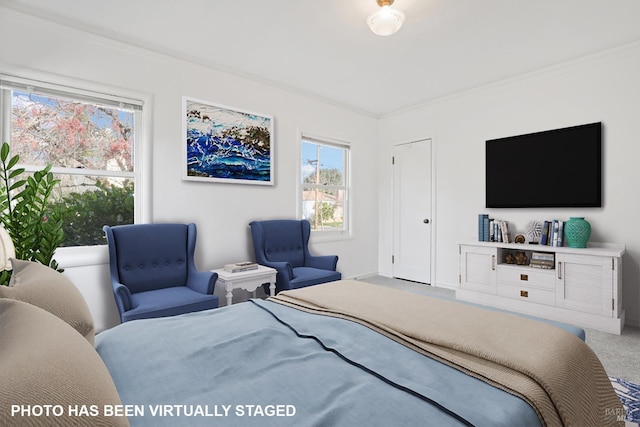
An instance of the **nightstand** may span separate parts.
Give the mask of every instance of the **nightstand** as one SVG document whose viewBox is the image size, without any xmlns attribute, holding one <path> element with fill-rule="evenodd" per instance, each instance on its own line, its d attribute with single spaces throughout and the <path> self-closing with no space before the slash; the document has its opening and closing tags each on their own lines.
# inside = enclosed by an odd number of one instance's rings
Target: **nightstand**
<svg viewBox="0 0 640 427">
<path fill-rule="evenodd" d="M 229 306 L 232 304 L 232 289 L 241 288 L 254 293 L 254 298 L 256 289 L 264 283 L 270 283 L 269 289 L 271 296 L 275 296 L 275 285 L 277 270 L 265 266 L 259 265 L 257 269 L 233 273 L 224 270 L 223 268 L 210 270 L 218 274 L 218 281 L 225 287 L 226 295 L 226 305 Z"/>
</svg>

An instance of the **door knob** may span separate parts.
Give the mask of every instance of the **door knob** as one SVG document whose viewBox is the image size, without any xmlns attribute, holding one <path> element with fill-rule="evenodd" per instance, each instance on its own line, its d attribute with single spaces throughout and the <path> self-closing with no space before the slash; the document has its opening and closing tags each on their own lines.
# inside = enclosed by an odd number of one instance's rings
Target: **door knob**
<svg viewBox="0 0 640 427">
<path fill-rule="evenodd" d="M 423 222 L 424 224 L 428 224 L 429 223 L 429 219 L 424 219 Z"/>
</svg>

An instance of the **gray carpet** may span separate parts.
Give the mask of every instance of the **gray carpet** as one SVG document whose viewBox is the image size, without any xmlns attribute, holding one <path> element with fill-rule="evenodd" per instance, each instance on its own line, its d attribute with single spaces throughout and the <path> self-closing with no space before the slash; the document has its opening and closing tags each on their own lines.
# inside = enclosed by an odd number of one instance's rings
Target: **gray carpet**
<svg viewBox="0 0 640 427">
<path fill-rule="evenodd" d="M 586 342 L 600 359 L 608 375 L 626 380 L 636 384 L 640 384 L 640 328 L 626 326 L 620 336 L 590 329 L 586 329 Z M 360 280 L 379 285 L 387 286 L 421 294 L 434 295 L 451 298 L 455 298 L 454 291 L 449 289 L 433 287 L 429 285 L 375 275 L 359 278 Z"/>
</svg>

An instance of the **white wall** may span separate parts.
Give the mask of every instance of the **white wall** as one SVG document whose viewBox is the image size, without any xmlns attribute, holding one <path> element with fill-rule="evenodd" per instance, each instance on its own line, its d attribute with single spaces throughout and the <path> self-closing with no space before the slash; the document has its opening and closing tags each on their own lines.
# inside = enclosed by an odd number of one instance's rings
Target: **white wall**
<svg viewBox="0 0 640 427">
<path fill-rule="evenodd" d="M 105 86 L 124 93 L 131 91 L 144 94 L 151 102 L 152 122 L 149 128 L 152 145 L 150 172 L 152 178 L 150 219 L 154 222 L 194 222 L 198 225 L 197 265 L 201 270 L 219 267 L 227 263 L 253 258 L 248 223 L 253 219 L 296 217 L 296 180 L 299 161 L 299 135 L 301 131 L 350 143 L 352 148 L 352 239 L 322 242 L 312 239 L 312 251 L 318 254 L 339 254 L 338 268 L 345 278 L 377 273 L 377 162 L 376 158 L 377 120 L 328 103 L 255 81 L 189 63 L 75 30 L 0 7 L 0 40 L 4 41 L 0 58 L 0 72 L 61 82 L 81 80 L 88 88 Z M 275 187 L 183 181 L 181 173 L 182 146 L 181 131 L 181 111 L 182 95 L 274 116 L 275 126 Z M 81 288 L 97 318 L 98 330 L 113 324 L 113 302 L 110 298 L 104 263 L 98 262 L 93 270 L 74 261 L 74 255 L 61 252 L 61 267 L 76 266 L 67 269 L 67 273 Z M 93 259 L 104 261 L 104 255 L 97 254 Z M 216 55 L 213 44 L 210 53 Z"/>
<path fill-rule="evenodd" d="M 458 287 L 458 270 L 457 241 L 474 241 L 477 237 L 477 213 L 490 213 L 493 217 L 507 220 L 522 231 L 529 220 L 566 219 L 570 216 L 585 216 L 593 226 L 591 241 L 625 243 L 627 251 L 623 259 L 623 305 L 626 310 L 627 324 L 640 326 L 640 295 L 639 291 L 640 229 L 637 225 L 639 212 L 640 158 L 640 44 L 634 44 L 517 78 L 473 90 L 383 118 L 380 122 L 379 179 L 379 215 L 380 221 L 379 262 L 381 274 L 391 275 L 392 221 L 391 205 L 383 201 L 391 198 L 391 168 L 389 160 L 394 144 L 429 137 L 434 139 L 436 200 L 432 228 L 436 238 L 435 285 Z M 603 207 L 586 209 L 484 209 L 484 140 L 593 122 L 602 121 L 604 125 L 603 162 Z M 537 167 L 543 174 L 545 166 L 538 153 L 522 153 L 523 167 Z M 525 192 L 529 183 L 522 183 Z"/>
<path fill-rule="evenodd" d="M 149 127 L 151 141 L 151 221 L 194 221 L 198 226 L 197 266 L 201 269 L 215 268 L 229 262 L 252 258 L 247 223 L 254 219 L 293 217 L 296 213 L 296 169 L 299 156 L 297 134 L 302 131 L 352 143 L 353 201 L 353 240 L 311 243 L 316 253 L 340 255 L 339 268 L 346 278 L 378 272 L 391 276 L 392 223 L 390 158 L 393 144 L 425 138 L 433 138 L 435 171 L 435 201 L 432 228 L 435 245 L 435 285 L 457 287 L 457 242 L 476 239 L 476 214 L 486 211 L 521 228 L 531 219 L 565 218 L 571 215 L 585 215 L 593 227 L 592 241 L 619 242 L 627 245 L 623 269 L 624 302 L 628 323 L 640 325 L 640 293 L 638 288 L 640 245 L 640 231 L 633 223 L 640 209 L 637 187 L 640 182 L 639 154 L 640 120 L 640 47 L 635 45 L 468 92 L 378 120 L 321 101 L 243 78 L 181 61 L 71 29 L 0 7 L 0 40 L 4 40 L 0 62 L 0 72 L 64 82 L 81 80 L 89 87 L 114 87 L 117 91 L 142 93 L 150 102 L 152 122 Z M 604 207 L 600 209 L 566 210 L 484 210 L 484 140 L 590 122 L 604 122 Z M 181 180 L 181 97 L 185 95 L 267 114 L 275 117 L 275 187 L 188 182 Z M 78 262 L 76 254 L 61 253 L 59 261 L 87 298 L 100 330 L 113 325 L 116 317 L 106 274 L 106 252 L 102 248 L 86 261 Z M 529 164 L 540 164 L 535 153 L 524 153 L 523 160 Z"/>
</svg>

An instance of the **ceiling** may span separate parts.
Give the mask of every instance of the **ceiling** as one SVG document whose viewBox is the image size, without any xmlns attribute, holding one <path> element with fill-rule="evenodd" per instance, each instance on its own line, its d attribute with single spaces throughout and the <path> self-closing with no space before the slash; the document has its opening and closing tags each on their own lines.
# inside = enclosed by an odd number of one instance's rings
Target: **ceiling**
<svg viewBox="0 0 640 427">
<path fill-rule="evenodd" d="M 405 12 L 406 22 L 399 32 L 389 37 L 376 36 L 366 27 L 365 18 L 379 8 L 374 0 L 175 0 L 0 0 L 0 5 L 103 36 L 221 70 L 234 73 L 335 103 L 378 117 L 462 91 L 533 71 L 640 40 L 640 0 L 396 0 L 393 6 Z"/>
</svg>

